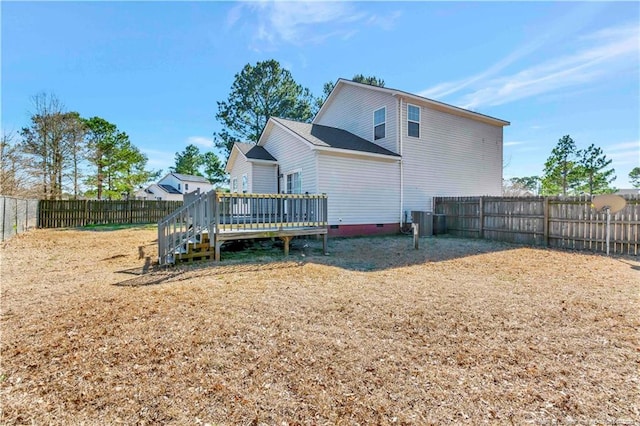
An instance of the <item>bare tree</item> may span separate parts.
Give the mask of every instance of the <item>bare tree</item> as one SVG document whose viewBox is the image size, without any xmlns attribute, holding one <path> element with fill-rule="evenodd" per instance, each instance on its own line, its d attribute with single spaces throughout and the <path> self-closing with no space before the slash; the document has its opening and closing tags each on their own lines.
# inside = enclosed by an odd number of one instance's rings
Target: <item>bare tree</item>
<svg viewBox="0 0 640 426">
<path fill-rule="evenodd" d="M 33 108 L 30 126 L 22 129 L 21 134 L 23 140 L 20 146 L 22 152 L 30 159 L 28 173 L 40 182 L 42 190 L 40 196 L 49 199 L 58 199 L 62 197 L 64 185 L 63 178 L 71 173 L 72 177 L 74 194 L 78 195 L 79 167 L 85 131 L 82 121 L 78 113 L 66 112 L 60 100 L 53 94 L 40 93 L 32 98 Z"/>
<path fill-rule="evenodd" d="M 12 146 L 13 135 L 11 134 L 4 133 L 0 141 L 0 194 L 13 196 L 20 195 L 19 166 L 20 168 L 19 159 L 20 161 L 19 152 L 14 144 Z"/>
</svg>

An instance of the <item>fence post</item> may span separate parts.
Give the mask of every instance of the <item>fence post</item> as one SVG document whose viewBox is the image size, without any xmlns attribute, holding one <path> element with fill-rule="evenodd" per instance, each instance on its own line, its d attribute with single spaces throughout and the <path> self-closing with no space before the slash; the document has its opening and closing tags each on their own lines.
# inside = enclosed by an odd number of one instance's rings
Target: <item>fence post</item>
<svg viewBox="0 0 640 426">
<path fill-rule="evenodd" d="M 479 200 L 479 238 L 482 239 L 484 238 L 484 197 L 480 195 Z"/>
<path fill-rule="evenodd" d="M 6 240 L 5 239 L 5 225 L 6 217 L 5 219 L 6 211 L 6 197 L 1 197 L 2 199 L 2 241 Z"/>
<path fill-rule="evenodd" d="M 543 209 L 544 218 L 543 229 L 543 236 L 545 248 L 549 246 L 549 211 L 550 213 L 549 204 L 549 198 L 547 195 L 545 198 L 544 196 Z"/>
</svg>

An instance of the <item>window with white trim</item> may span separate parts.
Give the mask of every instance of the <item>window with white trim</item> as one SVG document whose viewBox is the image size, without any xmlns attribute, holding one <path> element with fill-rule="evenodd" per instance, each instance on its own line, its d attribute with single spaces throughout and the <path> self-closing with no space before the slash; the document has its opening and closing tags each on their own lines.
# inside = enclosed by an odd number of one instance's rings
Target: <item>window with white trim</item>
<svg viewBox="0 0 640 426">
<path fill-rule="evenodd" d="M 411 104 L 407 104 L 407 117 L 408 123 L 407 121 L 408 136 L 418 138 L 420 135 L 420 107 Z"/>
<path fill-rule="evenodd" d="M 286 192 L 290 194 L 298 194 L 302 193 L 301 182 L 301 175 L 299 171 L 295 171 L 297 172 L 290 173 L 286 175 Z"/>
<path fill-rule="evenodd" d="M 246 193 L 248 190 L 248 176 L 247 174 L 243 174 L 242 177 L 242 189 L 243 193 Z"/>
<path fill-rule="evenodd" d="M 232 192 L 237 192 L 238 186 L 237 178 L 233 178 L 232 181 Z"/>
<path fill-rule="evenodd" d="M 385 123 L 386 125 L 386 106 L 374 111 L 374 140 L 385 138 L 386 134 Z"/>
</svg>

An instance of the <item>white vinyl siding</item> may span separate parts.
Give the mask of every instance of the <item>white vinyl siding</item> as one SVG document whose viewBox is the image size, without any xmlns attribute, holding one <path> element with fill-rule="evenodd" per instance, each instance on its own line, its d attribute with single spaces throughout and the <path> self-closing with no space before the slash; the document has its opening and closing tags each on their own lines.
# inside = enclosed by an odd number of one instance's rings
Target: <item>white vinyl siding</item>
<svg viewBox="0 0 640 426">
<path fill-rule="evenodd" d="M 381 161 L 352 156 L 328 154 L 324 153 L 318 156 L 318 166 L 321 171 L 319 178 L 319 192 L 328 194 L 328 213 L 330 225 L 378 224 L 399 223 L 399 217 L 400 195 L 398 189 L 400 184 L 399 177 L 399 162 Z"/>
<path fill-rule="evenodd" d="M 247 187 L 246 191 L 249 193 L 253 192 L 251 185 L 252 180 L 251 171 L 251 163 L 247 161 L 242 155 L 238 155 L 232 169 L 230 173 L 230 178 L 232 182 L 231 192 L 243 192 L 243 175 L 247 175 Z M 233 180 L 236 179 L 237 183 L 237 186 L 234 190 L 233 185 Z"/>
<path fill-rule="evenodd" d="M 253 163 L 252 172 L 252 192 L 264 194 L 277 193 L 277 175 L 276 177 L 277 170 L 276 165 Z"/>
<path fill-rule="evenodd" d="M 500 195 L 502 190 L 502 142 L 503 132 L 502 127 L 487 124 L 466 118 L 434 110 L 423 106 L 421 110 L 421 131 L 420 138 L 403 137 L 404 201 L 404 210 L 426 210 L 431 196 L 445 196 Z M 406 134 L 407 118 L 403 117 L 403 134 Z"/>
<path fill-rule="evenodd" d="M 316 153 L 301 140 L 280 127 L 276 124 L 269 124 L 272 128 L 263 144 L 264 148 L 274 157 L 278 160 L 279 168 L 279 172 L 282 176 L 279 183 L 280 193 L 286 190 L 286 174 L 295 171 L 300 171 L 302 184 L 301 191 L 303 193 L 307 192 L 311 194 L 317 193 Z"/>
<path fill-rule="evenodd" d="M 396 153 L 398 153 L 396 128 L 397 124 L 397 100 L 392 95 L 374 90 L 345 84 L 324 111 L 322 115 L 314 119 L 314 123 L 343 129 Z M 379 109 L 384 106 L 386 110 L 385 138 L 374 140 L 374 129 L 372 125 L 372 118 L 375 110 Z"/>
</svg>

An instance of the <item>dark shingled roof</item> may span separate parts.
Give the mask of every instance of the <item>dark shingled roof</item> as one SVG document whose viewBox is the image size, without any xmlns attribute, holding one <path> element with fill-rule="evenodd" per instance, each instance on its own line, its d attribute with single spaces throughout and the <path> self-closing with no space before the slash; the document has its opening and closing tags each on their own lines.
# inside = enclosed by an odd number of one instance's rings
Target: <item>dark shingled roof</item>
<svg viewBox="0 0 640 426">
<path fill-rule="evenodd" d="M 378 145 L 364 139 L 345 130 L 335 128 L 321 125 L 300 122 L 279 118 L 272 117 L 273 120 L 284 126 L 312 144 L 316 146 L 342 149 L 370 153 L 399 157 L 399 155 Z"/>
<path fill-rule="evenodd" d="M 167 192 L 171 194 L 181 194 L 179 191 L 172 186 L 167 184 L 160 184 L 159 186 L 165 190 Z"/>
<path fill-rule="evenodd" d="M 260 146 L 250 143 L 236 143 L 236 145 L 245 156 L 249 159 L 263 160 L 270 161 L 277 161 L 264 147 Z"/>
</svg>

